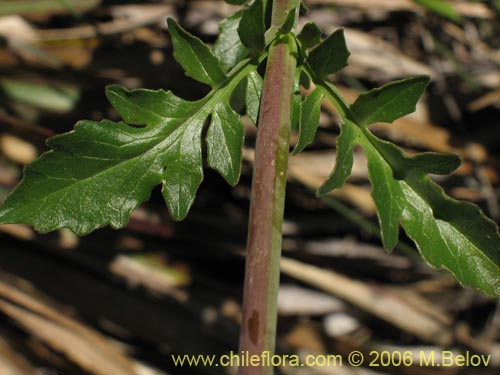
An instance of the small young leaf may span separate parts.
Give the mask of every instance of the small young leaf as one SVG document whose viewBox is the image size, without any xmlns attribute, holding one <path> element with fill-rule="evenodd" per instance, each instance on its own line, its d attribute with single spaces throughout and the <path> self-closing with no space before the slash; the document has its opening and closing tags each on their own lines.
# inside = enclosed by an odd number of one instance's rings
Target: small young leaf
<svg viewBox="0 0 500 375">
<path fill-rule="evenodd" d="M 249 74 L 247 78 L 247 83 L 245 99 L 246 105 L 246 113 L 255 124 L 257 124 L 260 106 L 260 102 L 263 83 L 261 76 L 255 71 Z"/>
<path fill-rule="evenodd" d="M 247 48 L 241 43 L 238 33 L 238 29 L 242 12 L 240 11 L 222 21 L 219 25 L 220 33 L 214 45 L 213 51 L 214 55 L 218 58 L 222 65 L 226 70 L 230 70 L 247 56 L 249 52 Z"/>
<path fill-rule="evenodd" d="M 218 171 L 226 180 L 232 186 L 236 185 L 240 177 L 242 158 L 242 148 L 244 140 L 244 133 L 243 126 L 240 121 L 240 116 L 227 104 L 218 103 L 212 115 L 212 120 L 206 137 L 208 156 L 208 163 L 210 167 Z"/>
<path fill-rule="evenodd" d="M 168 18 L 168 26 L 174 49 L 174 56 L 176 60 L 184 69 L 187 75 L 198 81 L 214 87 L 223 81 L 226 77 L 217 59 L 206 45 L 198 38 L 190 34 L 179 25 L 173 19 Z"/>
<path fill-rule="evenodd" d="M 307 23 L 302 29 L 300 33 L 298 34 L 297 38 L 300 42 L 301 46 L 304 50 L 311 48 L 315 46 L 321 42 L 321 36 L 322 32 L 315 23 Z"/>
<path fill-rule="evenodd" d="M 321 110 L 321 104 L 324 94 L 322 89 L 318 87 L 310 94 L 306 98 L 303 103 L 299 124 L 299 136 L 298 141 L 293 151 L 293 155 L 300 152 L 314 140 L 319 122 Z"/>
<path fill-rule="evenodd" d="M 347 65 L 347 60 L 350 54 L 347 48 L 343 30 L 339 29 L 329 36 L 312 50 L 310 52 L 307 61 L 315 75 L 315 79 L 319 81 L 326 81 L 328 74 L 333 74 L 337 72 Z"/>
<path fill-rule="evenodd" d="M 253 56 L 258 57 L 265 48 L 265 22 L 263 0 L 256 0 L 243 10 L 242 17 L 239 24 L 238 30 L 238 34 L 242 43 L 250 52 Z"/>
<path fill-rule="evenodd" d="M 353 148 L 359 143 L 358 136 L 355 125 L 346 120 L 346 122 L 341 125 L 341 131 L 340 135 L 337 139 L 336 159 L 334 169 L 326 181 L 321 185 L 316 194 L 319 197 L 327 194 L 333 190 L 342 187 L 348 177 L 350 176 L 353 163 Z"/>
<path fill-rule="evenodd" d="M 395 120 L 416 110 L 416 104 L 429 82 L 430 77 L 426 76 L 417 76 L 389 83 L 379 88 L 374 89 L 360 95 L 356 101 L 352 104 L 351 109 L 359 125 L 366 126 L 378 122 L 384 122 L 391 123 Z"/>
</svg>

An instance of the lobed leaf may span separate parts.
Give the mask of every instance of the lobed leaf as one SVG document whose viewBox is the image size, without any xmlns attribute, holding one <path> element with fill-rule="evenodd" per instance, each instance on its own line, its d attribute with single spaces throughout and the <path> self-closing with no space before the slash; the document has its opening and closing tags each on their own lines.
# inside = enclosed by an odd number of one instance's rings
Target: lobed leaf
<svg viewBox="0 0 500 375">
<path fill-rule="evenodd" d="M 174 57 L 178 63 L 182 66 L 188 76 L 198 81 L 214 87 L 221 83 L 226 78 L 225 74 L 220 65 L 218 59 L 214 56 L 209 48 L 198 38 L 192 35 L 185 30 L 173 19 L 169 17 L 168 22 L 168 26 L 174 49 Z"/>
<path fill-rule="evenodd" d="M 365 151 L 368 161 L 369 178 L 372 185 L 372 196 L 376 205 L 384 247 L 391 251 L 398 241 L 400 221 L 408 236 L 414 241 L 425 260 L 434 267 L 444 267 L 451 271 L 462 284 L 480 289 L 491 295 L 500 295 L 500 236 L 496 224 L 485 216 L 477 206 L 450 198 L 428 177 L 427 173 L 447 174 L 457 168 L 461 161 L 457 155 L 432 153 L 428 152 L 410 156 L 394 144 L 377 138 L 367 127 L 371 122 L 392 120 L 411 111 L 428 80 L 426 77 L 418 77 L 390 84 L 360 96 L 357 109 L 354 105 L 346 109 L 346 119 L 337 142 L 337 159 L 334 171 L 330 177 L 319 190 L 317 194 L 325 194 L 333 189 L 341 186 L 349 174 L 352 166 L 352 152 L 355 145 L 361 145 Z M 338 93 L 332 91 L 329 84 L 321 85 L 332 101 L 336 101 Z M 406 99 L 400 97 L 406 95 L 410 97 Z M 366 104 L 370 109 L 361 106 Z"/>
<path fill-rule="evenodd" d="M 429 82 L 430 77 L 426 76 L 417 76 L 389 83 L 379 88 L 374 89 L 360 95 L 356 101 L 352 104 L 351 109 L 356 121 L 359 125 L 366 126 L 378 122 L 384 122 L 391 123 L 395 120 L 405 115 L 415 111 L 416 104 Z"/>
<path fill-rule="evenodd" d="M 126 225 L 133 210 L 148 198 L 154 186 L 163 183 L 162 193 L 172 217 L 179 221 L 187 215 L 203 177 L 201 139 L 203 126 L 207 118 L 212 114 L 212 123 L 207 136 L 210 165 L 221 173 L 231 184 L 235 184 L 239 177 L 243 131 L 238 116 L 228 104 L 231 93 L 242 79 L 255 70 L 256 66 L 244 64 L 233 72 L 228 80 L 204 99 L 192 102 L 181 99 L 170 92 L 139 89 L 130 91 L 115 85 L 107 87 L 108 98 L 122 118 L 130 124 L 105 120 L 100 122 L 80 121 L 73 131 L 49 139 L 48 146 L 52 149 L 26 167 L 24 178 L 0 208 L 0 224 L 13 223 L 27 224 L 44 233 L 63 227 L 69 228 L 78 234 L 85 234 L 106 225 L 118 228 Z"/>
<path fill-rule="evenodd" d="M 385 248 L 392 249 L 398 240 L 398 221 L 400 220 L 409 237 L 413 239 L 425 260 L 435 267 L 444 267 L 451 271 L 462 284 L 475 287 L 493 295 L 500 295 L 500 237 L 496 225 L 490 220 L 473 204 L 457 201 L 445 195 L 442 189 L 437 185 L 420 169 L 414 168 L 401 180 L 394 178 L 391 168 L 384 158 L 384 154 L 379 152 L 365 140 L 362 144 L 367 154 L 369 165 L 369 175 L 373 187 L 372 194 L 376 204 Z"/>
</svg>

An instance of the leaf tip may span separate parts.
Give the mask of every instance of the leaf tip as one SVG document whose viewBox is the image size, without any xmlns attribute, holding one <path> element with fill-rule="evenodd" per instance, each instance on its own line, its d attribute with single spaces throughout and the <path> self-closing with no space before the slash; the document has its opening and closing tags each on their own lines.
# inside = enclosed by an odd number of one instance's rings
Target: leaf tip
<svg viewBox="0 0 500 375">
<path fill-rule="evenodd" d="M 108 100 L 112 103 L 112 97 L 113 95 L 117 95 L 119 96 L 120 94 L 127 93 L 129 90 L 117 84 L 110 84 L 105 87 L 105 94 Z"/>
<path fill-rule="evenodd" d="M 330 193 L 331 189 L 328 188 L 325 181 L 317 190 L 316 189 L 315 196 L 318 198 L 320 198 Z"/>
<path fill-rule="evenodd" d="M 172 17 L 167 17 L 167 25 L 170 30 L 171 26 L 172 28 L 176 28 L 178 24 L 176 20 Z"/>
<path fill-rule="evenodd" d="M 292 155 L 294 156 L 298 154 L 302 151 L 304 147 L 300 147 L 299 143 L 297 143 L 293 149 L 292 151 Z"/>
<path fill-rule="evenodd" d="M 391 253 L 393 251 L 397 244 L 399 239 L 399 227 L 398 227 L 396 235 L 392 238 L 388 239 L 386 235 L 385 236 L 384 231 L 381 230 L 382 242 L 384 248 L 387 253 Z"/>
</svg>

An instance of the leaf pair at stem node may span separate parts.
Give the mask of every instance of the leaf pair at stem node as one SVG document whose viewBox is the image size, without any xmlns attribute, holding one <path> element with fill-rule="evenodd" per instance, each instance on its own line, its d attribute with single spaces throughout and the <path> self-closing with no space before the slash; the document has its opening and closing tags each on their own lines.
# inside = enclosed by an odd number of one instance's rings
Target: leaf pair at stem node
<svg viewBox="0 0 500 375">
<path fill-rule="evenodd" d="M 119 228 L 126 225 L 132 211 L 149 197 L 152 189 L 159 184 L 172 217 L 179 221 L 187 215 L 203 177 L 202 138 L 204 123 L 210 118 L 206 139 L 208 165 L 218 171 L 232 186 L 238 182 L 242 164 L 243 128 L 239 113 L 231 106 L 236 102 L 253 121 L 257 123 L 263 81 L 257 67 L 266 61 L 268 47 L 274 43 L 286 43 L 297 62 L 292 124 L 298 121 L 299 137 L 293 153 L 299 153 L 314 141 L 318 126 L 322 101 L 327 100 L 335 105 L 343 119 L 337 143 L 336 161 L 332 173 L 318 190 L 318 195 L 324 195 L 342 186 L 351 173 L 354 147 L 360 145 L 366 154 L 373 198 L 376 205 L 384 246 L 390 251 L 398 241 L 400 223 L 430 265 L 448 268 L 462 284 L 475 287 L 493 295 L 500 295 L 500 238 L 497 226 L 474 205 L 454 200 L 429 178 L 428 174 L 449 174 L 460 165 L 458 155 L 427 152 L 410 156 L 395 144 L 376 137 L 369 129 L 370 124 L 393 121 L 414 111 L 416 104 L 429 82 L 429 77 L 417 76 L 390 83 L 362 94 L 350 105 L 327 78 L 347 65 L 349 54 L 342 29 L 322 40 L 319 28 L 313 24 L 306 24 L 298 35 L 293 32 L 296 16 L 295 8 L 289 11 L 280 24 L 269 24 L 266 17 L 266 1 L 256 0 L 220 24 L 220 36 L 212 49 L 170 19 L 168 24 L 176 59 L 188 76 L 213 88 L 207 96 L 197 101 L 185 101 L 169 91 L 129 90 L 114 85 L 107 88 L 108 99 L 125 122 L 100 121 L 80 121 L 71 132 L 51 138 L 47 143 L 51 150 L 26 167 L 23 180 L 0 208 L 0 223 L 20 223 L 32 225 L 39 232 L 48 232 L 65 226 L 81 235 L 107 225 Z M 315 85 L 304 100 L 299 93 L 300 77 Z M 232 0 L 235 5 L 244 1 Z"/>
</svg>

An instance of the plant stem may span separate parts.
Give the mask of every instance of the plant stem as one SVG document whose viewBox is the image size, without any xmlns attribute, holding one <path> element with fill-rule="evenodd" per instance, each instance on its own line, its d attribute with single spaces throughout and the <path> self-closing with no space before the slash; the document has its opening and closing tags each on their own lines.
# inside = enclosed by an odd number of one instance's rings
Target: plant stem
<svg viewBox="0 0 500 375">
<path fill-rule="evenodd" d="M 291 108 L 296 60 L 290 44 L 282 41 L 274 43 L 270 48 L 264 80 L 256 145 L 249 223 L 243 305 L 243 312 L 240 341 L 240 352 L 261 356 L 265 353 L 271 357 L 274 353 L 277 317 L 277 300 L 279 281 L 283 215 L 289 147 Z M 273 5 L 272 25 L 280 25 L 286 17 L 286 11 L 294 7 L 296 0 L 274 0 Z M 240 366 L 239 375 L 269 375 L 274 372 L 271 366 Z"/>
</svg>

